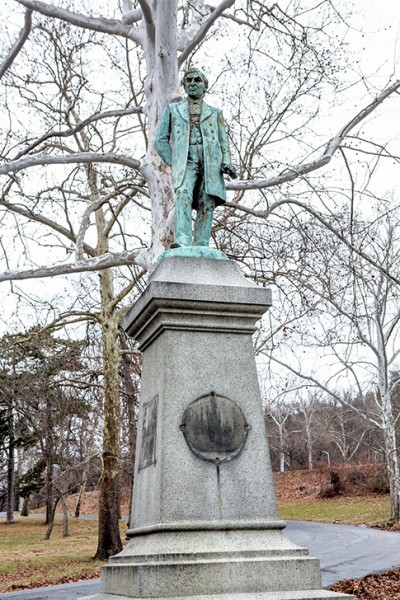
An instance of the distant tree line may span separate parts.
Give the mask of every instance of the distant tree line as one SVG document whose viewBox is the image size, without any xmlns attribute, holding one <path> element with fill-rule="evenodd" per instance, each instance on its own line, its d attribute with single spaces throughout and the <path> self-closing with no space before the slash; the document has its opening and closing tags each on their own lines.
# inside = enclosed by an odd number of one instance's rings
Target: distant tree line
<svg viewBox="0 0 400 600">
<path fill-rule="evenodd" d="M 85 339 L 71 339 L 59 337 L 47 330 L 34 328 L 23 334 L 6 336 L 0 341 L 0 510 L 7 511 L 7 522 L 13 523 L 15 510 L 21 510 L 22 515 L 29 515 L 29 509 L 44 508 L 47 527 L 45 537 L 50 538 L 56 510 L 60 508 L 64 517 L 64 536 L 69 535 L 68 515 L 79 517 L 84 491 L 98 489 L 103 475 L 101 456 L 103 415 L 102 410 L 103 375 L 99 344 L 95 335 Z M 120 485 L 131 486 L 136 436 L 136 415 L 140 364 L 121 333 L 120 339 L 121 357 L 119 370 L 120 376 L 121 428 L 121 453 L 118 459 L 120 467 Z M 67 508 L 67 497 L 76 493 L 73 510 Z"/>
<path fill-rule="evenodd" d="M 312 399 L 306 407 L 296 402 L 267 407 L 265 411 L 265 421 L 268 434 L 272 466 L 274 471 L 284 471 L 302 469 L 312 469 L 324 466 L 333 467 L 339 464 L 385 464 L 384 440 L 380 430 L 367 423 L 358 411 L 364 410 L 366 406 L 373 404 L 373 395 L 353 398 L 347 393 L 347 402 L 353 405 L 357 410 L 353 410 L 329 398 Z"/>
</svg>

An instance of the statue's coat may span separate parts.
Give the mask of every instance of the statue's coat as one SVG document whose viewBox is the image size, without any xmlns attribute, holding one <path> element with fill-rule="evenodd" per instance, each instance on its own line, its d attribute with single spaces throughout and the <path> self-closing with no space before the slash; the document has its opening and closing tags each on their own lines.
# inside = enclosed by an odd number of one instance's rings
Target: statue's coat
<svg viewBox="0 0 400 600">
<path fill-rule="evenodd" d="M 222 111 L 208 105 L 203 100 L 200 122 L 200 127 L 203 141 L 205 193 L 214 196 L 216 205 L 224 203 L 226 199 L 226 190 L 221 168 L 223 163 L 231 164 L 231 160 L 229 146 Z M 188 158 L 190 126 L 189 106 L 187 100 L 167 105 L 160 121 L 154 144 L 159 155 L 172 169 L 172 182 L 175 190 L 181 186 L 184 177 Z M 197 207 L 197 198 L 193 198 L 193 208 Z"/>
</svg>

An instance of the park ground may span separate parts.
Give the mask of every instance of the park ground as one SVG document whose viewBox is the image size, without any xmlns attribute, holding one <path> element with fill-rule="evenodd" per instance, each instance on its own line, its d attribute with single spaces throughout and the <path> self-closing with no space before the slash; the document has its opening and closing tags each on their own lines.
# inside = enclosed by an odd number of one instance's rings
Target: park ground
<svg viewBox="0 0 400 600">
<path fill-rule="evenodd" d="M 62 538 L 62 521 L 57 519 L 50 541 L 43 541 L 45 527 L 41 518 L 28 517 L 18 519 L 15 525 L 6 525 L 4 518 L 0 524 L 0 593 L 100 577 L 101 562 L 92 560 L 97 542 L 97 520 L 70 518 L 70 537 Z M 275 479 L 280 515 L 284 519 L 341 523 L 396 529 L 390 522 L 390 502 L 388 494 L 375 491 L 384 488 L 381 479 L 381 473 L 372 467 L 338 469 L 341 489 L 338 495 L 330 498 L 322 497 L 331 494 L 330 474 L 332 469 L 317 469 L 313 471 L 293 471 L 275 475 Z M 353 594 L 361 600 L 400 600 L 400 569 L 377 575 L 370 575 L 360 580 L 350 580 L 337 583 L 332 589 Z M 81 515 L 95 514 L 97 509 L 97 492 L 86 493 Z M 128 514 L 127 494 L 122 505 L 122 514 Z M 123 538 L 127 523 L 121 520 L 121 534 Z M 74 498 L 69 498 L 71 511 Z"/>
</svg>

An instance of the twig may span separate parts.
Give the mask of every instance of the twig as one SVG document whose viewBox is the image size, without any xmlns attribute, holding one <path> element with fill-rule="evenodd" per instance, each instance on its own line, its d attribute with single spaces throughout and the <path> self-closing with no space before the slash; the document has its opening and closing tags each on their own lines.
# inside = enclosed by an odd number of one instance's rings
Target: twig
<svg viewBox="0 0 400 600">
<path fill-rule="evenodd" d="M 17 160 L 22 156 L 30 152 L 43 142 L 53 137 L 68 137 L 74 135 L 90 124 L 103 119 L 128 115 L 138 113 L 142 113 L 143 109 L 140 107 L 132 107 L 124 109 L 106 111 L 102 113 L 97 113 L 80 122 L 76 127 L 70 129 L 57 132 L 52 131 L 45 134 L 29 146 L 15 156 L 13 160 Z"/>
</svg>

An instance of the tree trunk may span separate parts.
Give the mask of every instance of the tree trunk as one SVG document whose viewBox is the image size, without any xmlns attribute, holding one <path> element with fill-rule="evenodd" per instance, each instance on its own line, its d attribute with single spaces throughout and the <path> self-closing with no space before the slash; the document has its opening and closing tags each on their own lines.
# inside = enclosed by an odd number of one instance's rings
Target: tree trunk
<svg viewBox="0 0 400 600">
<path fill-rule="evenodd" d="M 103 469 L 100 487 L 99 510 L 99 522 L 98 545 L 95 558 L 104 560 L 121 551 L 123 547 L 119 531 L 118 506 L 119 496 L 118 489 L 120 464 L 120 442 L 119 438 L 120 430 L 119 399 L 119 369 L 118 322 L 117 317 L 111 303 L 113 296 L 112 270 L 105 270 L 100 273 L 100 288 L 102 300 L 102 330 L 104 377 L 104 418 L 103 441 Z"/>
<path fill-rule="evenodd" d="M 305 420 L 306 440 L 307 444 L 308 460 L 308 468 L 309 470 L 313 470 L 313 443 L 311 433 L 310 424 L 309 420 L 305 414 Z"/>
<path fill-rule="evenodd" d="M 14 429 L 13 414 L 11 404 L 8 411 L 9 435 L 8 457 L 7 464 L 7 516 L 6 520 L 7 524 L 15 524 L 14 514 L 15 494 L 15 450 Z"/>
<path fill-rule="evenodd" d="M 82 475 L 82 481 L 79 487 L 79 493 L 74 513 L 75 518 L 79 518 L 80 514 L 80 511 L 86 489 L 87 481 L 91 460 L 93 453 L 95 435 L 97 431 L 99 417 L 99 413 L 96 412 L 92 426 L 90 438 L 89 447 L 85 454 L 86 454 L 87 459 L 84 468 Z"/>
<path fill-rule="evenodd" d="M 79 519 L 81 506 L 83 499 L 86 487 L 87 479 L 84 474 L 84 477 L 79 489 L 78 499 L 77 500 L 74 512 L 74 517 Z"/>
<path fill-rule="evenodd" d="M 279 435 L 279 446 L 280 466 L 280 472 L 284 472 L 285 470 L 285 463 L 284 442 L 284 435 L 283 428 L 281 424 L 278 425 Z"/>
<path fill-rule="evenodd" d="M 67 494 L 64 492 L 61 497 L 62 508 L 63 514 L 63 537 L 70 537 L 69 528 L 68 510 L 67 505 Z"/>
<path fill-rule="evenodd" d="M 132 358 L 127 354 L 128 348 L 124 334 L 120 331 L 119 340 L 121 349 L 125 351 L 122 357 L 121 366 L 123 385 L 126 401 L 125 403 L 127 412 L 128 422 L 128 446 L 129 450 L 128 454 L 129 468 L 129 493 L 130 491 L 129 504 L 128 529 L 130 525 L 129 521 L 131 513 L 134 475 L 137 431 L 137 420 L 138 392 L 137 385 L 133 383 L 132 374 Z M 137 376 L 141 370 L 137 367 Z"/>
<path fill-rule="evenodd" d="M 397 450 L 396 427 L 393 412 L 392 400 L 389 386 L 388 367 L 388 362 L 386 358 L 385 347 L 383 341 L 383 335 L 378 337 L 378 346 L 380 353 L 378 361 L 379 369 L 378 404 L 380 399 L 382 418 L 382 429 L 384 437 L 384 441 L 386 462 L 389 484 L 391 503 L 391 519 L 396 522 L 400 519 L 400 477 L 399 464 Z"/>
<path fill-rule="evenodd" d="M 53 505 L 53 473 L 54 469 L 50 458 L 47 459 L 46 476 L 46 509 L 45 524 L 48 525 L 50 524 L 52 519 Z"/>
<path fill-rule="evenodd" d="M 385 450 L 387 469 L 389 482 L 391 505 L 391 519 L 396 522 L 400 519 L 400 476 L 397 452 L 396 432 L 393 423 L 388 423 L 384 432 Z"/>
<path fill-rule="evenodd" d="M 103 445 L 102 456 L 102 475 L 100 483 L 98 544 L 95 559 L 105 560 L 122 550 L 122 543 L 119 530 L 119 511 L 118 507 L 119 495 L 118 491 L 120 464 L 120 439 L 119 388 L 119 364 L 120 360 L 118 340 L 119 319 L 114 303 L 113 274 L 111 269 L 105 269 L 99 272 L 99 287 L 101 302 L 101 318 L 103 357 L 104 399 Z M 105 232 L 106 218 L 101 208 L 95 212 L 97 235 L 97 246 L 96 250 L 99 255 L 109 252 L 109 243 Z M 100 198 L 97 182 L 97 173 L 90 164 L 87 168 L 87 177 L 91 192 L 91 201 L 95 202 Z M 84 132 L 81 132 L 83 142 L 87 151 L 91 148 Z"/>
<path fill-rule="evenodd" d="M 53 457 L 53 447 L 52 422 L 52 416 L 51 414 L 52 410 L 50 401 L 46 398 L 45 431 L 45 446 L 46 468 L 46 511 L 45 524 L 48 525 L 52 523 L 53 503 L 54 484 L 53 481 L 54 472 Z"/>
<path fill-rule="evenodd" d="M 57 499 L 49 512 L 49 520 L 47 524 L 47 529 L 45 534 L 43 538 L 45 540 L 49 540 L 54 527 L 54 522 L 57 504 L 58 504 L 59 498 L 57 498 Z"/>
<path fill-rule="evenodd" d="M 165 105 L 180 96 L 177 58 L 177 12 L 178 4 L 177 0 L 159 1 L 150 0 L 154 21 L 154 31 L 147 29 L 144 46 L 147 74 L 145 84 L 145 91 L 147 102 L 147 111 L 149 143 L 145 163 L 142 169 L 147 181 L 152 205 L 152 240 L 151 259 L 153 260 L 168 247 L 173 239 L 173 212 L 174 196 L 170 170 L 158 155 L 153 146 L 153 142 L 158 123 Z"/>
<path fill-rule="evenodd" d="M 28 517 L 29 515 L 29 504 L 30 496 L 25 496 L 23 499 L 23 503 L 22 508 L 20 514 L 21 517 Z"/>
</svg>

